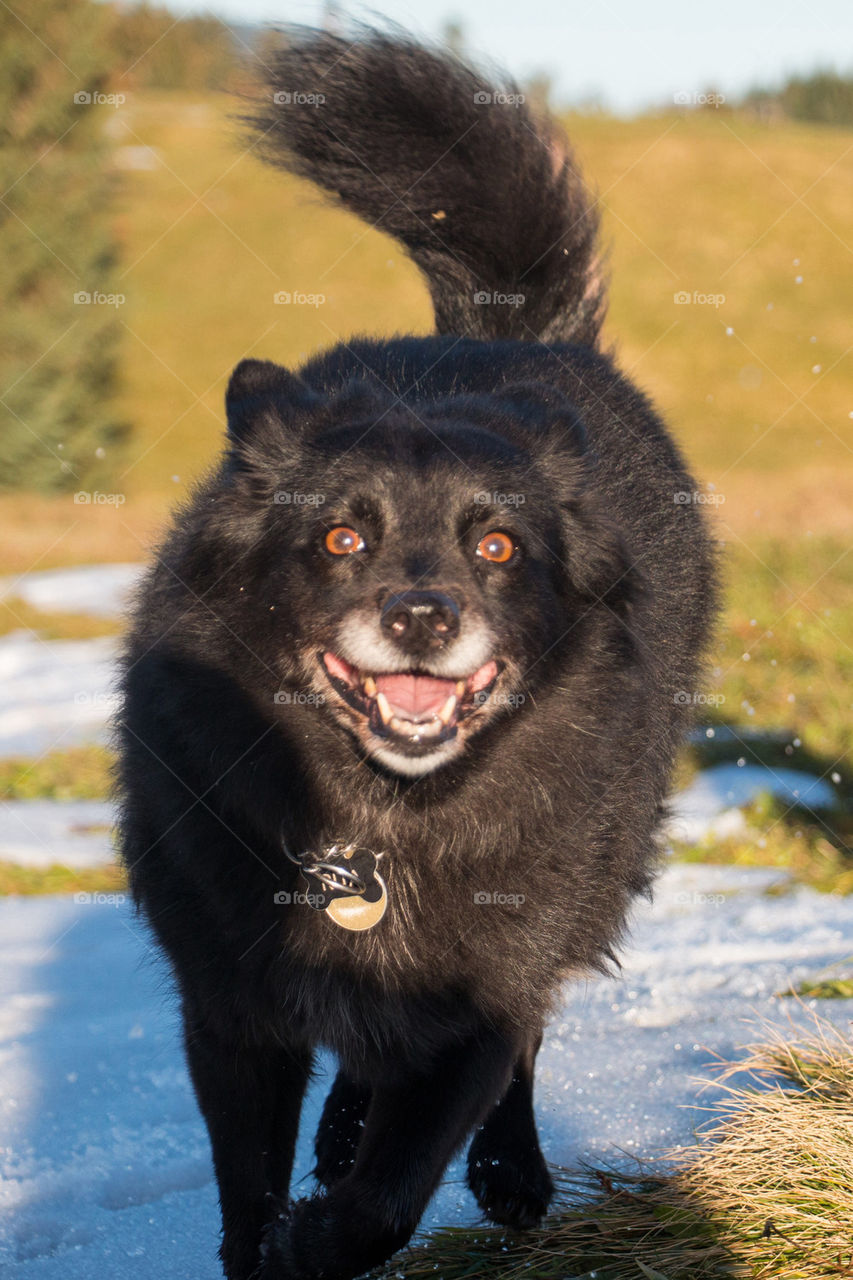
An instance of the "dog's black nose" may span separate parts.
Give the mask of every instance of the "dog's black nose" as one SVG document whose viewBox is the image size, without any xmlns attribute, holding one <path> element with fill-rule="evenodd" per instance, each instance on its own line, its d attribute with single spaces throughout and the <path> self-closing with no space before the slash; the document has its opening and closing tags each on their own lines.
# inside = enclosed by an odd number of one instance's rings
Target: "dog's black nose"
<svg viewBox="0 0 853 1280">
<path fill-rule="evenodd" d="M 441 592 L 412 590 L 390 596 L 382 609 L 381 624 L 384 633 L 405 649 L 423 651 L 441 647 L 456 637 L 460 629 L 459 607 L 451 597 Z"/>
</svg>

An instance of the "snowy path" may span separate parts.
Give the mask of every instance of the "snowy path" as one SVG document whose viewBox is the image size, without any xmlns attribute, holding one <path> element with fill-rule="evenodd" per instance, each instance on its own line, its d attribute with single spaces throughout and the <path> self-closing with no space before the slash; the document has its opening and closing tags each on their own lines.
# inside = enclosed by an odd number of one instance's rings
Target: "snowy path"
<svg viewBox="0 0 853 1280">
<path fill-rule="evenodd" d="M 162 966 L 151 958 L 145 932 L 124 902 L 45 898 L 0 901 L 0 1269 L 15 1280 L 99 1280 L 104 1274 L 127 1280 L 215 1280 L 218 1221 L 207 1142 L 182 1060 L 172 1001 Z M 548 1032 L 540 1060 L 537 1106 L 547 1156 L 569 1164 L 584 1156 L 612 1160 L 616 1147 L 642 1156 L 689 1138 L 704 1114 L 684 1107 L 696 1101 L 695 1078 L 714 1050 L 726 1055 L 757 1032 L 745 1020 L 805 1013 L 773 993 L 853 952 L 853 900 L 820 896 L 803 888 L 774 897 L 762 894 L 775 873 L 675 865 L 659 882 L 655 905 L 639 907 L 620 981 L 597 980 L 568 991 L 565 1007 Z M 475 1210 L 456 1162 L 425 1217 L 426 1226 L 474 1220 Z M 309 1095 L 296 1172 L 308 1189 L 309 1144 L 322 1096 L 322 1079 Z M 853 1001 L 821 1002 L 821 1013 L 845 1025 L 853 1014 Z"/>
</svg>

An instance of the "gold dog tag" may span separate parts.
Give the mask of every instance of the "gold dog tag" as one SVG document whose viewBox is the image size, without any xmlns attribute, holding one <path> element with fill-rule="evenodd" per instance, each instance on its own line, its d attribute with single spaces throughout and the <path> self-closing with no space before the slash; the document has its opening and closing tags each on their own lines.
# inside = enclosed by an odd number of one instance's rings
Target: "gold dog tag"
<svg viewBox="0 0 853 1280">
<path fill-rule="evenodd" d="M 366 931 L 380 921 L 385 914 L 388 898 L 386 884 L 376 870 L 378 856 L 368 849 L 352 844 L 337 843 L 323 847 L 323 858 L 311 860 L 296 859 L 311 893 L 308 900 L 313 909 L 325 912 L 336 925 L 350 931 Z"/>
<path fill-rule="evenodd" d="M 387 889 L 381 876 L 374 871 L 373 882 L 368 891 L 372 899 L 378 886 L 379 894 L 373 901 L 364 896 L 341 897 L 333 899 L 325 909 L 327 915 L 339 926 L 350 931 L 362 931 L 373 927 L 384 915 L 387 904 Z"/>
</svg>

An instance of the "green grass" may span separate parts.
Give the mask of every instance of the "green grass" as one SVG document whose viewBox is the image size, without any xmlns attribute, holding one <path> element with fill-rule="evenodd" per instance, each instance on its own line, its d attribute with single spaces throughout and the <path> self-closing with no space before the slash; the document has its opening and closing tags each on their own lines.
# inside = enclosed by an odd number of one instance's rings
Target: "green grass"
<svg viewBox="0 0 853 1280">
<path fill-rule="evenodd" d="M 97 745 L 86 745 L 50 752 L 38 757 L 12 757 L 0 758 L 0 801 L 47 799 L 61 801 L 106 799 L 110 792 L 113 755 L 107 748 Z"/>
<path fill-rule="evenodd" d="M 624 121 L 594 117 L 567 122 L 588 175 L 599 189 L 606 209 L 604 228 L 613 245 L 613 281 L 610 334 L 618 340 L 625 363 L 663 406 L 701 476 L 725 496 L 724 517 L 742 498 L 769 516 L 767 497 L 776 498 L 782 473 L 798 486 L 806 470 L 849 464 L 853 326 L 846 298 L 848 287 L 838 261 L 847 237 L 844 193 L 853 172 L 849 133 L 800 125 L 768 126 L 727 113 L 701 113 Z M 673 305 L 676 291 L 726 296 L 722 305 Z"/>
<path fill-rule="evenodd" d="M 104 800 L 110 795 L 114 757 L 110 749 L 97 745 L 85 745 L 47 753 L 39 757 L 0 757 L 0 802 L 47 799 L 61 802 L 76 800 Z M 43 867 L 23 866 L 0 859 L 0 896 L 16 894 L 29 895 L 53 893 L 102 892 L 110 893 L 123 890 L 127 884 L 124 870 L 116 863 L 90 868 L 73 869 L 60 864 Z"/>
<path fill-rule="evenodd" d="M 759 797 L 745 809 L 747 829 L 743 834 L 726 837 L 709 837 L 694 845 L 673 842 L 674 856 L 680 861 L 772 868 L 787 871 L 793 884 L 806 884 L 822 892 L 841 894 L 853 893 L 853 819 L 845 812 L 821 814 L 817 817 L 799 808 L 793 808 L 767 794 Z"/>
<path fill-rule="evenodd" d="M 826 536 L 746 544 L 737 538 L 729 541 L 724 552 L 725 608 L 713 653 L 709 687 L 725 697 L 714 718 L 768 730 L 792 730 L 790 741 L 777 762 L 841 776 L 850 788 L 850 762 L 853 752 L 853 545 Z"/>
<path fill-rule="evenodd" d="M 62 611 L 43 611 L 16 597 L 8 597 L 0 601 L 0 636 L 19 630 L 31 631 L 47 640 L 82 639 L 118 634 L 121 629 L 120 620 Z"/>
<path fill-rule="evenodd" d="M 829 966 L 819 973 L 780 993 L 783 996 L 796 997 L 802 1000 L 825 999 L 853 999 L 853 956 L 849 956 Z"/>
<path fill-rule="evenodd" d="M 675 845 L 676 856 L 684 860 L 786 869 L 795 881 L 835 893 L 853 893 L 853 714 L 853 556 L 839 539 L 825 537 L 784 541 L 777 539 L 747 547 L 739 538 L 728 543 L 724 552 L 725 604 L 709 666 L 707 690 L 717 701 L 699 708 L 698 724 L 707 730 L 684 755 L 678 774 L 682 784 L 696 768 L 729 761 L 799 769 L 825 780 L 836 793 L 835 807 L 817 815 L 764 795 L 747 809 L 747 834 L 706 840 L 696 846 Z"/>
<path fill-rule="evenodd" d="M 30 867 L 0 860 L 0 896 L 87 893 L 125 893 L 127 888 L 126 874 L 121 866 L 116 863 L 90 868 L 73 869 L 58 864 L 45 867 Z"/>
<path fill-rule="evenodd" d="M 804 981 L 797 987 L 783 994 L 800 997 L 802 999 L 853 999 L 853 979 L 828 979 L 824 980 Z"/>
</svg>

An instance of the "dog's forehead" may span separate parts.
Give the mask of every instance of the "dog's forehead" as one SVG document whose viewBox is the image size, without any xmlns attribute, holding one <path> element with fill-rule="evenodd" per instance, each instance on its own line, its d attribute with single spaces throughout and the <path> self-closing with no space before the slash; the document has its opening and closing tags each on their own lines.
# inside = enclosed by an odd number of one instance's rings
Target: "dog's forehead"
<svg viewBox="0 0 853 1280">
<path fill-rule="evenodd" d="M 368 469 L 380 478 L 383 468 L 405 469 L 413 474 L 429 475 L 435 473 L 462 478 L 467 474 L 472 478 L 493 467 L 530 466 L 530 457 L 526 450 L 489 425 L 473 422 L 447 408 L 438 411 L 428 405 L 397 405 L 376 415 L 334 423 L 312 440 L 312 447 L 322 455 L 324 462 L 342 474 Z"/>
</svg>

